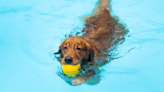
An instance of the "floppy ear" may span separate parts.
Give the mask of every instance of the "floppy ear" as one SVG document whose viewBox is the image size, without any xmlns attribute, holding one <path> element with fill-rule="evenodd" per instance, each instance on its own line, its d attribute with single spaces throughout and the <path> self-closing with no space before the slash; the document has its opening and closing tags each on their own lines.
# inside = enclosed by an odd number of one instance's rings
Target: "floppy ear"
<svg viewBox="0 0 164 92">
<path fill-rule="evenodd" d="M 94 52 L 92 48 L 89 50 L 89 62 L 94 63 Z"/>
<path fill-rule="evenodd" d="M 61 54 L 61 58 L 63 58 L 63 55 L 61 50 L 61 46 L 60 46 L 58 51 L 53 54 Z"/>
<path fill-rule="evenodd" d="M 88 59 L 90 63 L 94 63 L 94 52 L 92 48 L 88 42 L 87 44 L 87 49 L 89 52 L 89 59 Z"/>
<path fill-rule="evenodd" d="M 61 54 L 61 49 L 59 48 L 59 50 L 53 54 Z"/>
</svg>

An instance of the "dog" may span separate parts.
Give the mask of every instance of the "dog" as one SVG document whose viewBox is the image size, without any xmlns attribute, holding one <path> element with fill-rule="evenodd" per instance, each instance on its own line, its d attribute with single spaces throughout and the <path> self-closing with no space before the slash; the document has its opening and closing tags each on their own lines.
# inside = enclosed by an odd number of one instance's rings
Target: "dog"
<svg viewBox="0 0 164 92">
<path fill-rule="evenodd" d="M 70 84 L 75 85 L 80 85 L 86 82 L 87 84 L 87 81 L 89 85 L 89 79 L 90 80 L 92 80 L 92 82 L 90 81 L 90 84 L 95 84 L 99 83 L 100 79 L 99 75 L 101 71 L 98 68 L 108 63 L 112 60 L 114 59 L 111 52 L 115 50 L 116 49 L 118 44 L 120 44 L 124 42 L 125 38 L 124 36 L 128 33 L 128 28 L 127 30 L 126 25 L 119 22 L 118 17 L 114 16 L 111 15 L 111 8 L 110 4 L 111 0 L 99 0 L 97 8 L 94 10 L 91 16 L 83 18 L 85 22 L 85 26 L 81 32 L 84 35 L 80 36 L 72 36 L 68 38 L 60 44 L 59 51 L 54 54 L 60 54 L 60 57 L 57 59 L 63 64 L 70 64 L 74 65 L 79 64 L 81 65 L 81 70 L 85 73 L 83 73 L 79 76 L 74 77 L 70 82 Z M 94 76 L 98 76 L 96 77 L 94 81 Z M 67 82 L 69 81 L 65 79 Z"/>
</svg>

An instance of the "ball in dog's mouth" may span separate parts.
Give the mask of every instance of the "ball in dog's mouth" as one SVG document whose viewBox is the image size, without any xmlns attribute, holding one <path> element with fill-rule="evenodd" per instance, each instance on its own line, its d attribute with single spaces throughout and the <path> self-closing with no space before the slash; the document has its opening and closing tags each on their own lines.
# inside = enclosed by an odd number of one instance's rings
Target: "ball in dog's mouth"
<svg viewBox="0 0 164 92">
<path fill-rule="evenodd" d="M 67 64 L 63 64 L 62 67 L 63 72 L 67 75 L 71 77 L 74 77 L 79 73 L 81 68 L 80 64 L 75 65 Z"/>
</svg>

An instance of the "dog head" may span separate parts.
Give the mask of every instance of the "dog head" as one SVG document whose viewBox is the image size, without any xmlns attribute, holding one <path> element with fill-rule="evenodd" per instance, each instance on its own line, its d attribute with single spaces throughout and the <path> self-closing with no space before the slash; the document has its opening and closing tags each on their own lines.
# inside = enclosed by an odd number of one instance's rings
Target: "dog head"
<svg viewBox="0 0 164 92">
<path fill-rule="evenodd" d="M 61 63 L 64 64 L 70 64 L 75 65 L 80 63 L 81 64 L 87 64 L 89 62 L 93 62 L 94 55 L 94 51 L 93 51 L 91 46 L 87 41 L 86 42 L 83 38 L 74 36 L 72 37 L 67 38 L 65 41 L 64 40 L 60 46 L 59 51 L 54 54 L 61 54 Z"/>
</svg>

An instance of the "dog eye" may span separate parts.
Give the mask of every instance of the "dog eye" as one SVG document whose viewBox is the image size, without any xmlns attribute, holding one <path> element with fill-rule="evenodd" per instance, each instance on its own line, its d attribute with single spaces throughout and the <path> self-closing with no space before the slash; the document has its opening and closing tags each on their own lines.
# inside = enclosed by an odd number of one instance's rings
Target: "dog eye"
<svg viewBox="0 0 164 92">
<path fill-rule="evenodd" d="M 64 48 L 65 49 L 67 49 L 66 45 Z"/>
<path fill-rule="evenodd" d="M 81 48 L 77 47 L 77 50 L 81 50 Z"/>
</svg>

